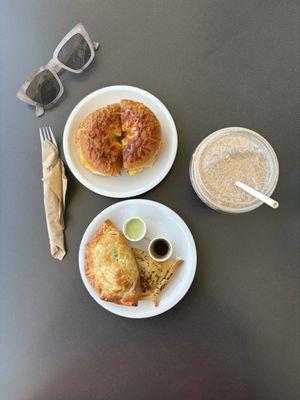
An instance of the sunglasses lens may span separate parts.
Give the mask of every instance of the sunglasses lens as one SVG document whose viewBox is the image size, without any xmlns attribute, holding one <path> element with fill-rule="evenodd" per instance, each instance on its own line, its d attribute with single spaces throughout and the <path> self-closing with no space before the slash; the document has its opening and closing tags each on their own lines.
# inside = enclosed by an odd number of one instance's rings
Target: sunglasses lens
<svg viewBox="0 0 300 400">
<path fill-rule="evenodd" d="M 60 50 L 57 57 L 59 61 L 68 67 L 74 70 L 78 70 L 82 68 L 89 60 L 91 56 L 91 50 L 89 45 L 81 34 L 77 33 L 68 40 Z"/>
<path fill-rule="evenodd" d="M 26 91 L 26 95 L 35 102 L 42 105 L 46 105 L 51 103 L 58 95 L 60 91 L 60 86 L 57 80 L 54 75 L 50 71 L 46 69 L 37 74 L 31 82 L 28 87 Z"/>
</svg>

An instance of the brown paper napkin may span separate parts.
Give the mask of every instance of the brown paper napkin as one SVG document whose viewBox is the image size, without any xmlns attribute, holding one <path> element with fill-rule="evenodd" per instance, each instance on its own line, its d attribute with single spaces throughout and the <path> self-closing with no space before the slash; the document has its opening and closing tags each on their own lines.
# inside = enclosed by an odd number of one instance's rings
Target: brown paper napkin
<svg viewBox="0 0 300 400">
<path fill-rule="evenodd" d="M 58 260 L 62 260 L 66 253 L 64 242 L 64 219 L 65 197 L 67 186 L 67 180 L 65 173 L 63 162 L 59 159 L 59 153 L 57 147 L 52 142 L 45 140 L 42 144 L 43 185 L 44 195 L 44 202 L 47 225 L 50 244 L 51 255 Z"/>
</svg>

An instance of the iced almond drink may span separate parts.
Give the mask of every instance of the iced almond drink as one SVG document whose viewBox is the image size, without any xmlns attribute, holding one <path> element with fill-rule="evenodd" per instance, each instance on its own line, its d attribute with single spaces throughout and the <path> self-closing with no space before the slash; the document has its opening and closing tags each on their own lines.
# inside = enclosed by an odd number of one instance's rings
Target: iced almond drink
<svg viewBox="0 0 300 400">
<path fill-rule="evenodd" d="M 232 213 L 238 213 L 250 211 L 262 204 L 261 202 L 235 185 L 235 181 L 240 181 L 265 194 L 270 196 L 274 190 L 278 179 L 279 169 L 276 155 L 270 144 L 260 135 L 253 131 L 243 128 L 225 128 L 213 133 L 202 141 L 193 154 L 190 166 L 190 178 L 195 191 L 204 202 L 211 207 L 217 210 Z"/>
</svg>

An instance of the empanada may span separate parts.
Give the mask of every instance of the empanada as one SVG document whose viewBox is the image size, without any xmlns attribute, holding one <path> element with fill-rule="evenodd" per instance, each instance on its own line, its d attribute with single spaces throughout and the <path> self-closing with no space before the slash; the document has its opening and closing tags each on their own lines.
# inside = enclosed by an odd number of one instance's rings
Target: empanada
<svg viewBox="0 0 300 400">
<path fill-rule="evenodd" d="M 90 283 L 99 294 L 100 298 L 107 301 L 125 305 L 133 306 L 137 305 L 140 292 L 140 276 L 136 260 L 127 240 L 119 229 L 114 226 L 110 220 L 106 220 L 102 224 L 99 230 L 88 244 L 86 244 L 85 253 L 85 274 Z"/>
<path fill-rule="evenodd" d="M 173 274 L 177 266 L 179 266 L 184 260 L 177 260 L 173 259 L 158 263 L 153 260 L 148 253 L 142 250 L 134 248 L 133 252 L 137 262 L 140 274 L 141 284 L 141 293 L 139 297 L 140 300 L 150 299 L 156 307 L 158 304 L 158 297 L 161 291 L 166 285 Z"/>
</svg>

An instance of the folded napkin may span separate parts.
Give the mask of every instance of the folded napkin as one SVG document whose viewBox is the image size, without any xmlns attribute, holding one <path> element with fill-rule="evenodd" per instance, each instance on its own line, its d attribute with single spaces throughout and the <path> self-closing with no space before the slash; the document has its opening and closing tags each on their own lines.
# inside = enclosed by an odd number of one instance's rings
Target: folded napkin
<svg viewBox="0 0 300 400">
<path fill-rule="evenodd" d="M 59 153 L 57 148 L 53 143 L 46 139 L 42 144 L 43 185 L 44 195 L 44 202 L 47 225 L 50 244 L 51 255 L 58 260 L 62 260 L 66 253 L 64 242 L 64 219 L 65 197 L 67 186 L 67 180 L 65 173 L 63 162 L 59 159 Z"/>
</svg>

